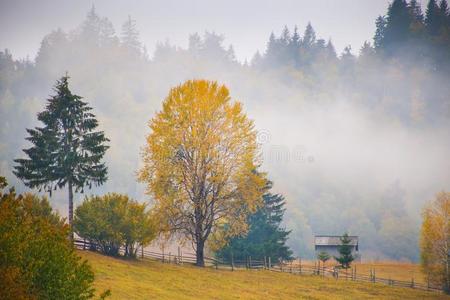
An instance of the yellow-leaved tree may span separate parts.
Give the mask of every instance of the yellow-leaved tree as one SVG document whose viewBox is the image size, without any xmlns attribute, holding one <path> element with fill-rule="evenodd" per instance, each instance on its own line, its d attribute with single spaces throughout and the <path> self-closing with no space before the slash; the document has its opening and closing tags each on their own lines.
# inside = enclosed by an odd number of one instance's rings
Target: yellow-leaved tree
<svg viewBox="0 0 450 300">
<path fill-rule="evenodd" d="M 436 199 L 428 204 L 423 211 L 423 221 L 421 231 L 420 245 L 421 251 L 421 260 L 422 270 L 429 279 L 431 284 L 441 288 L 448 294 L 450 291 L 450 193 L 446 192 L 437 193 Z"/>
<path fill-rule="evenodd" d="M 223 240 L 231 236 L 243 233 L 247 230 L 246 218 L 249 213 L 253 213 L 262 204 L 261 199 L 266 180 L 264 174 L 256 171 L 260 161 L 260 154 L 253 122 L 247 118 L 240 103 L 231 101 L 227 87 L 216 82 L 203 80 L 191 80 L 170 90 L 169 94 L 163 103 L 163 109 L 148 123 L 151 131 L 147 138 L 147 142 L 142 153 L 144 165 L 139 172 L 139 180 L 147 184 L 147 191 L 154 201 L 153 212 L 158 221 L 161 233 L 180 234 L 192 241 L 196 254 L 196 264 L 204 267 L 204 248 L 209 236 L 219 237 Z"/>
</svg>

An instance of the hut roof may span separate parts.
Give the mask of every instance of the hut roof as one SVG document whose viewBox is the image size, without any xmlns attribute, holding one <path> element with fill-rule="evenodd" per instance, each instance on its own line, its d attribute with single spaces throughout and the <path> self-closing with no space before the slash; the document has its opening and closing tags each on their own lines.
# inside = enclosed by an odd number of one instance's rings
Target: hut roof
<svg viewBox="0 0 450 300">
<path fill-rule="evenodd" d="M 315 245 L 318 246 L 337 246 L 341 245 L 341 236 L 329 236 L 322 235 L 318 236 L 315 236 Z M 350 241 L 351 239 L 350 245 L 354 246 L 358 245 L 358 236 L 349 236 Z"/>
</svg>

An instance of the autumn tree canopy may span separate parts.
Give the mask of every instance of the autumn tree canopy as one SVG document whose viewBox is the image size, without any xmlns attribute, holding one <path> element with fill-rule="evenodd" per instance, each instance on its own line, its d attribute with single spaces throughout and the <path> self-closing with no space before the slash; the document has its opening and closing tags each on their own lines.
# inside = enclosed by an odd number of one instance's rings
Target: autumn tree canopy
<svg viewBox="0 0 450 300">
<path fill-rule="evenodd" d="M 259 149 L 256 139 L 256 132 L 252 121 L 247 118 L 239 102 L 232 102 L 227 87 L 211 81 L 201 80 L 191 80 L 170 90 L 169 94 L 164 101 L 162 110 L 150 121 L 149 126 L 151 130 L 142 154 L 144 164 L 139 173 L 139 180 L 147 184 L 147 191 L 155 201 L 154 212 L 159 221 L 161 231 L 170 234 L 180 234 L 191 240 L 196 251 L 197 265 L 204 266 L 204 248 L 209 236 L 226 238 L 247 231 L 246 221 L 248 214 L 254 212 L 261 204 L 261 198 L 265 181 L 264 174 L 256 171 L 259 163 Z"/>
<path fill-rule="evenodd" d="M 423 221 L 421 231 L 420 243 L 421 253 L 421 263 L 423 271 L 432 284 L 444 289 L 446 293 L 450 293 L 450 204 L 450 193 L 446 192 L 442 192 L 437 195 L 435 200 L 428 204 L 423 211 Z"/>
<path fill-rule="evenodd" d="M 31 193 L 17 194 L 11 186 L 8 190 L 6 179 L 0 176 L 0 299 L 91 299 L 95 295 L 93 286 L 94 274 L 90 265 L 79 257 L 72 244 L 67 238 L 70 228 L 60 216 L 52 208 L 46 197 L 42 197 Z"/>
<path fill-rule="evenodd" d="M 146 208 L 148 206 L 144 203 L 139 203 L 126 195 L 114 193 L 109 193 L 102 196 L 94 196 L 86 197 L 82 204 L 78 206 L 75 212 L 74 223 L 74 231 L 82 238 L 86 239 L 100 247 L 100 251 L 108 255 L 117 256 L 120 254 L 120 248 L 123 247 L 124 251 L 123 255 L 127 257 L 136 257 L 138 248 L 148 245 L 154 237 L 154 226 L 150 215 Z"/>
</svg>

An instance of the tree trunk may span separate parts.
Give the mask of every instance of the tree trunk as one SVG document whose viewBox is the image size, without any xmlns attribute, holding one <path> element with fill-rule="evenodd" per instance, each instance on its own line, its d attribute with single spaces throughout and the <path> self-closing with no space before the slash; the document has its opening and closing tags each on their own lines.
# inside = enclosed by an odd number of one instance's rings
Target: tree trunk
<svg viewBox="0 0 450 300">
<path fill-rule="evenodd" d="M 204 241 L 201 240 L 197 240 L 196 247 L 196 265 L 202 267 L 204 267 Z"/>
<path fill-rule="evenodd" d="M 73 227 L 73 190 L 72 183 L 69 179 L 68 185 L 69 195 L 69 212 L 68 216 L 70 232 L 69 231 L 69 236 L 72 242 L 74 240 Z"/>
<path fill-rule="evenodd" d="M 445 281 L 444 291 L 446 294 L 450 294 L 450 260 L 449 262 L 450 254 L 448 250 L 447 251 L 446 264 Z"/>
</svg>

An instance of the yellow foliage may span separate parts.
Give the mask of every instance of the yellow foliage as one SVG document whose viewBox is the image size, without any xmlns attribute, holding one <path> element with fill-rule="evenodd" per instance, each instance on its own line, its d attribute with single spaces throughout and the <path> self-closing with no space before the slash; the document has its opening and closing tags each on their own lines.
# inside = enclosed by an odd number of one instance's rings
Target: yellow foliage
<svg viewBox="0 0 450 300">
<path fill-rule="evenodd" d="M 420 244 L 421 250 L 421 263 L 423 272 L 430 278 L 431 283 L 436 284 L 444 288 L 448 293 L 450 289 L 450 261 L 449 257 L 450 253 L 450 193 L 446 192 L 442 192 L 437 195 L 435 200 L 427 205 L 423 212 L 423 222 L 421 232 Z"/>
<path fill-rule="evenodd" d="M 203 80 L 192 80 L 172 89 L 163 103 L 163 109 L 148 123 L 151 131 L 147 138 L 147 142 L 142 153 L 144 165 L 139 174 L 139 180 L 147 184 L 147 192 L 155 200 L 154 213 L 159 221 L 161 232 L 172 233 L 177 232 L 189 237 L 201 249 L 211 233 L 222 238 L 244 232 L 246 228 L 246 217 L 249 212 L 254 212 L 261 203 L 262 190 L 265 184 L 264 175 L 255 171 L 260 163 L 260 155 L 253 123 L 242 111 L 242 105 L 238 102 L 232 102 L 227 88 L 214 82 Z M 220 226 L 226 223 L 234 226 Z"/>
</svg>

